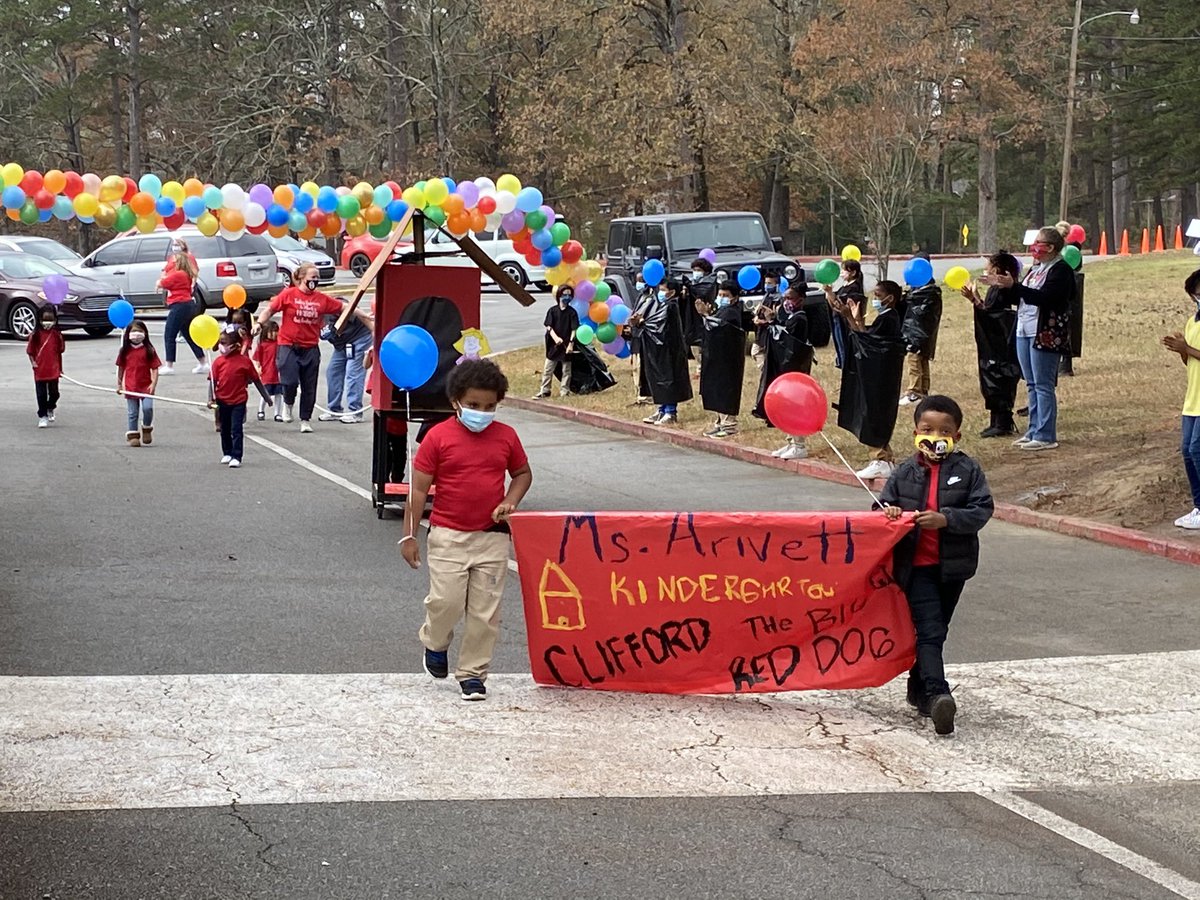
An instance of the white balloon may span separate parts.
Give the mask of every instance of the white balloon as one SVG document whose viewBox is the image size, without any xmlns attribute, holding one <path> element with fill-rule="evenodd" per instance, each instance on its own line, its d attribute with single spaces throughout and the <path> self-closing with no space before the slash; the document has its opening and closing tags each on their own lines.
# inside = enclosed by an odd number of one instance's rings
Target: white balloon
<svg viewBox="0 0 1200 900">
<path fill-rule="evenodd" d="M 507 191 L 501 191 L 496 194 L 495 200 L 497 205 L 496 211 L 504 215 L 513 212 L 516 207 L 516 196 Z"/>
<path fill-rule="evenodd" d="M 244 229 L 235 232 L 229 230 L 222 226 L 218 230 L 221 237 L 231 241 L 236 240 L 241 237 L 246 233 Z"/>
<path fill-rule="evenodd" d="M 266 213 L 264 208 L 260 204 L 250 201 L 245 204 L 243 211 L 243 216 L 247 227 L 256 227 L 263 224 L 266 220 Z"/>
<path fill-rule="evenodd" d="M 480 177 L 474 180 L 474 183 L 480 191 L 481 196 L 488 192 L 494 193 L 496 188 L 494 181 L 486 177 Z"/>
<path fill-rule="evenodd" d="M 336 192 L 338 196 L 346 196 L 352 194 L 352 189 L 348 187 L 343 185 L 336 188 Z"/>
<path fill-rule="evenodd" d="M 494 212 L 486 217 L 487 230 L 494 232 L 500 228 L 504 215 L 498 212 Z"/>
<path fill-rule="evenodd" d="M 93 173 L 88 173 L 82 176 L 83 185 L 84 192 L 97 196 L 99 196 L 102 179 L 97 175 Z"/>
<path fill-rule="evenodd" d="M 223 186 L 221 190 L 224 208 L 241 210 L 247 202 L 247 196 L 240 186 L 236 184 L 230 183 Z"/>
</svg>

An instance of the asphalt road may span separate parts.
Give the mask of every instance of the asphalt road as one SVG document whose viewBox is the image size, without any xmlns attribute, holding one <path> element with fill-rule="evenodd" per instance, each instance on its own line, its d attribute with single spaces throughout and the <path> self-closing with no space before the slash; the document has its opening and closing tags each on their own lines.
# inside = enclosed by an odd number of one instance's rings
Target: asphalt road
<svg viewBox="0 0 1200 900">
<path fill-rule="evenodd" d="M 670 897 L 674 896 L 1200 898 L 1200 765 L 1193 746 L 1200 729 L 1200 617 L 1190 568 L 1112 548 L 993 522 L 985 532 L 983 565 L 957 614 L 947 651 L 962 710 L 957 738 L 941 742 L 905 708 L 899 683 L 874 691 L 779 695 L 768 702 L 551 691 L 531 686 L 518 587 L 510 579 L 491 699 L 469 706 L 421 675 L 417 633 L 425 581 L 396 558 L 397 520 L 378 520 L 359 492 L 369 483 L 368 426 L 318 425 L 314 434 L 251 420 L 244 469 L 223 469 L 209 414 L 160 402 L 153 448 L 125 448 L 123 404 L 114 396 L 66 385 L 56 426 L 36 430 L 32 384 L 21 344 L 0 341 L 0 442 L 6 486 L 0 531 L 0 899 L 115 898 Z M 536 475 L 528 509 L 861 509 L 861 491 L 512 411 L 502 413 L 523 435 Z M 483 327 L 499 350 L 537 339 L 542 312 L 485 294 Z M 111 384 L 117 340 L 69 338 L 66 371 L 81 382 Z M 163 378 L 160 395 L 200 400 L 201 377 Z"/>
</svg>

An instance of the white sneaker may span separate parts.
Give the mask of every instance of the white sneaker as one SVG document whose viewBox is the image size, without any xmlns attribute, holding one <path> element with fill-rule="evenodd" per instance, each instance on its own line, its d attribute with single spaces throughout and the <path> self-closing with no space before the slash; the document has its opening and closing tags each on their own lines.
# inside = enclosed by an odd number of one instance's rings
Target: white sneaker
<svg viewBox="0 0 1200 900">
<path fill-rule="evenodd" d="M 782 458 L 784 453 L 791 447 L 790 443 L 771 452 L 770 456 L 777 458 Z"/>
<path fill-rule="evenodd" d="M 227 465 L 232 461 L 232 457 L 228 455 L 224 455 L 219 462 L 222 464 Z"/>
<path fill-rule="evenodd" d="M 806 447 L 800 444 L 790 444 L 779 454 L 779 458 L 795 460 L 807 458 L 808 455 Z"/>
<path fill-rule="evenodd" d="M 856 473 L 858 477 L 864 481 L 879 478 L 885 478 L 890 477 L 895 468 L 893 463 L 877 459 L 868 464 L 867 466 Z"/>
<path fill-rule="evenodd" d="M 48 417 L 39 417 L 37 428 L 45 428 L 49 426 L 49 421 Z"/>
<path fill-rule="evenodd" d="M 160 375 L 174 375 L 175 373 L 174 369 L 172 364 L 162 364 L 158 370 Z"/>
<path fill-rule="evenodd" d="M 241 461 L 237 459 L 231 459 L 227 466 L 230 468 L 241 468 Z"/>
<path fill-rule="evenodd" d="M 56 411 L 49 411 L 47 417 L 49 422 L 52 424 L 56 422 Z"/>
<path fill-rule="evenodd" d="M 1033 441 L 1029 434 L 1025 434 L 1012 442 L 1012 446 L 1017 447 L 1021 447 Z"/>
<path fill-rule="evenodd" d="M 898 405 L 902 406 L 912 405 L 920 402 L 922 398 L 910 393 L 900 397 Z"/>
<path fill-rule="evenodd" d="M 341 419 L 344 413 L 340 412 L 334 412 L 329 412 L 323 413 L 318 416 L 318 421 L 323 422 L 328 422 L 337 421 Z"/>
<path fill-rule="evenodd" d="M 201 362 L 196 365 L 192 370 L 192 374 L 207 374 L 210 370 L 209 364 Z"/>
<path fill-rule="evenodd" d="M 281 421 L 285 423 L 291 423 L 293 420 L 294 405 L 285 404 Z"/>
<path fill-rule="evenodd" d="M 300 425 L 300 433 L 312 433 L 313 429 L 311 425 L 308 421 L 302 421 Z"/>
<path fill-rule="evenodd" d="M 1019 446 L 1022 451 L 1041 451 L 1057 449 L 1059 445 L 1058 442 L 1053 441 L 1049 442 L 1035 440 L 1031 440 Z"/>
<path fill-rule="evenodd" d="M 340 417 L 340 421 L 345 424 L 353 424 L 362 423 L 364 419 L 362 411 L 354 412 L 353 411 L 345 414 Z"/>
<path fill-rule="evenodd" d="M 1200 530 L 1200 509 L 1194 509 L 1193 512 L 1183 517 L 1175 522 L 1176 526 L 1189 530 Z"/>
</svg>

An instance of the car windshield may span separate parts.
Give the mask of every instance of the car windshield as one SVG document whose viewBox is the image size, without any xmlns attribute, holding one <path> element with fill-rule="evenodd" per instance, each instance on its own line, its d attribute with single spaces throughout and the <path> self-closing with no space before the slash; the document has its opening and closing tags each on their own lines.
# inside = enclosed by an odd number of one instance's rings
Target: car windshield
<svg viewBox="0 0 1200 900">
<path fill-rule="evenodd" d="M 36 255 L 24 253 L 8 253 L 0 254 L 0 272 L 11 278 L 18 279 L 36 279 L 55 274 L 67 276 L 72 274 L 69 270 L 49 260 Z"/>
<path fill-rule="evenodd" d="M 308 250 L 307 246 L 297 239 L 290 236 L 275 238 L 269 238 L 270 243 L 277 248 L 286 251 L 293 251 Z"/>
<path fill-rule="evenodd" d="M 80 258 L 77 253 L 57 241 L 46 239 L 26 241 L 21 244 L 21 249 L 25 252 L 33 254 L 49 260 L 76 260 Z"/>
<path fill-rule="evenodd" d="M 709 248 L 716 250 L 723 248 L 770 252 L 774 248 L 759 216 L 734 216 L 704 218 L 670 223 L 668 227 L 672 252 L 681 255 L 698 252 L 702 249 Z"/>
</svg>

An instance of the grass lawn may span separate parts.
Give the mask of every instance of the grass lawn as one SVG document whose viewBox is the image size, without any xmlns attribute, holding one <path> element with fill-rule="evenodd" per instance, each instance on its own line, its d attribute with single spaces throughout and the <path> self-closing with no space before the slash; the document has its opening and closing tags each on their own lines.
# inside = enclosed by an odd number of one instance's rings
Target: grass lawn
<svg viewBox="0 0 1200 900">
<path fill-rule="evenodd" d="M 1059 450 L 1030 454 L 1011 447 L 1010 440 L 977 438 L 989 420 L 979 391 L 970 303 L 945 288 L 945 309 L 932 374 L 933 390 L 957 398 L 965 412 L 963 449 L 981 461 L 997 499 L 1166 534 L 1187 535 L 1170 523 L 1188 510 L 1189 492 L 1178 449 L 1180 414 L 1186 376 L 1178 357 L 1160 346 L 1162 335 L 1181 330 L 1194 306 L 1181 287 L 1186 276 L 1200 264 L 1188 250 L 1096 262 L 1086 267 L 1084 356 L 1075 362 L 1076 376 L 1059 379 Z M 639 421 L 649 410 L 633 405 L 637 374 L 628 363 L 606 356 L 619 385 L 601 394 L 544 401 L 569 405 Z M 538 334 L 530 335 L 536 346 L 503 355 L 502 362 L 517 397 L 536 393 L 544 358 Z M 780 434 L 749 415 L 757 390 L 758 370 L 748 359 L 739 444 L 773 450 L 780 445 Z M 835 402 L 841 382 L 831 347 L 819 349 L 813 374 Z M 869 456 L 854 437 L 834 426 L 835 412 L 825 432 L 855 466 L 865 464 Z M 678 428 L 700 433 L 711 424 L 711 415 L 703 411 L 698 399 L 680 406 Z M 898 455 L 910 450 L 911 416 L 902 408 L 892 443 Z M 840 463 L 819 437 L 807 440 L 811 458 Z M 1026 403 L 1023 384 L 1016 405 Z"/>
</svg>

